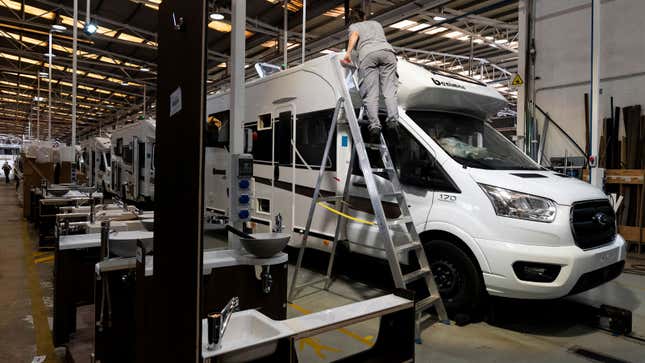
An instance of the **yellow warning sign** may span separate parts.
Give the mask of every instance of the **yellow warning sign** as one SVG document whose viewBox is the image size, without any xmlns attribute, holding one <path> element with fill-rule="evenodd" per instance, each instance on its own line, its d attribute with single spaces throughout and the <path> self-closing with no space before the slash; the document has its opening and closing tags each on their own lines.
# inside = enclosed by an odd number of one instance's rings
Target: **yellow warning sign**
<svg viewBox="0 0 645 363">
<path fill-rule="evenodd" d="M 512 85 L 515 86 L 520 86 L 524 84 L 523 80 L 520 76 L 519 74 L 516 74 L 513 79 L 512 81 Z"/>
</svg>

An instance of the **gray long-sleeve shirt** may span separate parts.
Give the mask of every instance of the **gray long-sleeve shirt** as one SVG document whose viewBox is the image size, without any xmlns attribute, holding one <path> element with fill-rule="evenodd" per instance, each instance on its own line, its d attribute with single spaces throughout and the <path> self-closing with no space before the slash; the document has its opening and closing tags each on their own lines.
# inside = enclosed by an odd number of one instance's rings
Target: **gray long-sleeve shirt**
<svg viewBox="0 0 645 363">
<path fill-rule="evenodd" d="M 359 39 L 356 48 L 358 54 L 359 64 L 363 61 L 368 54 L 378 50 L 388 50 L 393 51 L 392 47 L 388 42 L 385 36 L 383 28 L 379 22 L 369 20 L 351 24 L 348 30 L 350 35 L 353 31 L 359 33 Z"/>
</svg>

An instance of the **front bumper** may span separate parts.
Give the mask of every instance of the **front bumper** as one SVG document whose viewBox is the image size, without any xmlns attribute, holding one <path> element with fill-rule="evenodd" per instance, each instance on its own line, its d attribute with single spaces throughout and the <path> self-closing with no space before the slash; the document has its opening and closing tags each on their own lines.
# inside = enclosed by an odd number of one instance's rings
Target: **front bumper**
<svg viewBox="0 0 645 363">
<path fill-rule="evenodd" d="M 489 294 L 513 298 L 532 299 L 549 299 L 562 297 L 569 294 L 578 293 L 600 285 L 611 280 L 619 275 L 622 269 L 626 255 L 626 245 L 624 239 L 618 234 L 612 243 L 589 250 L 583 250 L 574 245 L 553 247 L 529 245 L 480 239 L 476 239 L 487 260 L 490 270 L 483 273 L 486 286 Z M 553 282 L 547 283 L 523 281 L 518 279 L 512 267 L 513 263 L 518 261 L 526 261 L 561 265 L 561 271 Z"/>
</svg>

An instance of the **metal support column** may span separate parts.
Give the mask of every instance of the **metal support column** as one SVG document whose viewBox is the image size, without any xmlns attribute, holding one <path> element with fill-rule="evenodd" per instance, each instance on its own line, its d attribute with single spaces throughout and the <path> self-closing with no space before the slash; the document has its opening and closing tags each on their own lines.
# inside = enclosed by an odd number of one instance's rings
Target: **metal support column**
<svg viewBox="0 0 645 363">
<path fill-rule="evenodd" d="M 232 3 L 232 25 L 230 66 L 231 72 L 231 98 L 230 103 L 231 107 L 230 124 L 229 130 L 230 134 L 229 150 L 231 154 L 237 154 L 242 153 L 244 149 L 243 140 L 243 125 L 245 118 L 245 36 L 246 10 L 246 0 L 234 0 Z M 239 237 L 229 233 L 228 238 L 230 249 L 237 249 L 241 248 Z M 230 214 L 229 217 L 230 224 L 241 231 L 243 223 L 239 220 L 237 215 Z M 235 178 L 229 176 L 229 190 L 234 190 L 234 186 Z M 234 210 L 233 203 L 238 204 L 237 200 L 229 199 L 229 210 Z"/>
<path fill-rule="evenodd" d="M 283 3 L 283 69 L 288 69 L 288 6 L 289 0 L 284 0 Z"/>
<path fill-rule="evenodd" d="M 36 100 L 37 109 L 36 134 L 36 139 L 39 140 L 40 138 L 40 109 L 41 105 L 40 90 L 40 81 L 41 77 L 40 70 L 37 75 L 37 102 Z"/>
<path fill-rule="evenodd" d="M 76 133 L 77 111 L 77 51 L 78 29 L 78 0 L 74 0 L 73 5 L 73 22 L 72 59 L 72 111 L 71 140 L 70 144 L 72 147 L 76 145 Z"/>
<path fill-rule="evenodd" d="M 602 186 L 602 170 L 597 166 L 598 162 L 600 138 L 600 117 L 599 113 L 600 91 L 599 83 L 600 79 L 599 70 L 600 72 L 600 22 L 601 0 L 592 0 L 592 11 L 591 62 L 591 88 L 590 92 L 591 98 L 590 121 L 590 135 L 589 139 L 591 143 L 591 156 L 595 158 L 595 166 L 590 169 L 590 184 L 600 187 Z"/>
<path fill-rule="evenodd" d="M 205 102 L 206 98 L 206 60 L 207 0 L 164 0 L 159 7 L 158 42 L 157 113 L 155 169 L 155 210 L 154 267 L 150 301 L 154 301 L 152 318 L 146 330 L 151 336 L 136 339 L 153 339 L 155 350 L 146 352 L 143 362 L 181 362 L 192 363 L 201 362 L 201 295 L 203 255 L 203 226 L 204 124 L 206 120 Z"/>
<path fill-rule="evenodd" d="M 519 44 L 518 55 L 518 74 L 525 81 L 523 85 L 518 86 L 517 112 L 516 131 L 516 145 L 526 152 L 526 147 L 525 143 L 526 137 L 526 110 L 527 98 L 526 86 L 528 82 L 533 82 L 527 75 L 527 66 L 528 52 L 530 41 L 529 27 L 530 5 L 530 0 L 520 0 L 518 4 L 518 40 Z"/>
<path fill-rule="evenodd" d="M 52 103 L 51 99 L 52 95 L 52 59 L 53 55 L 52 50 L 52 44 L 53 38 L 52 31 L 49 32 L 48 53 L 49 68 L 48 71 L 48 135 L 47 140 L 51 140 L 51 129 Z"/>
<path fill-rule="evenodd" d="M 302 29 L 301 50 L 301 64 L 305 62 L 306 52 L 306 27 L 307 5 L 307 0 L 303 0 L 302 15 Z"/>
</svg>

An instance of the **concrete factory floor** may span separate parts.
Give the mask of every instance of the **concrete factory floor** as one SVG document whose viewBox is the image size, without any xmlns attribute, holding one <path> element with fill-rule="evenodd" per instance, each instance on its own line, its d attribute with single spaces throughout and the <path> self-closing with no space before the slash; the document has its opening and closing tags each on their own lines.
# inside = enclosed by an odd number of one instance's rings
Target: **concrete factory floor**
<svg viewBox="0 0 645 363">
<path fill-rule="evenodd" d="M 425 328 L 422 334 L 423 343 L 416 346 L 417 362 L 589 362 L 645 362 L 645 343 L 637 339 L 615 336 L 583 324 L 579 315 L 579 302 L 596 305 L 604 303 L 630 309 L 633 313 L 633 330 L 637 336 L 645 337 L 645 276 L 627 273 L 610 283 L 588 292 L 564 300 L 541 302 L 494 300 L 492 304 L 497 312 L 493 322 L 475 322 L 465 326 L 434 324 Z M 52 251 L 37 251 L 35 233 L 22 217 L 22 209 L 18 206 L 14 187 L 1 184 L 0 189 L 0 362 L 41 362 L 34 357 L 43 354 L 48 362 L 65 362 L 65 349 L 54 350 L 51 341 L 52 289 Z M 297 342 L 296 348 L 301 362 L 327 362 L 369 347 L 377 335 L 377 321 L 368 321 L 363 323 Z M 317 311 L 380 295 L 385 292 L 349 280 L 337 279 L 329 292 L 307 289 L 288 309 L 290 317 Z M 78 329 L 69 345 L 69 350 L 75 362 L 89 362 L 92 340 L 92 307 L 79 308 Z M 575 352 L 578 348 L 598 353 L 595 357 L 585 357 Z M 212 241 L 207 244 L 214 247 L 217 243 Z"/>
</svg>

